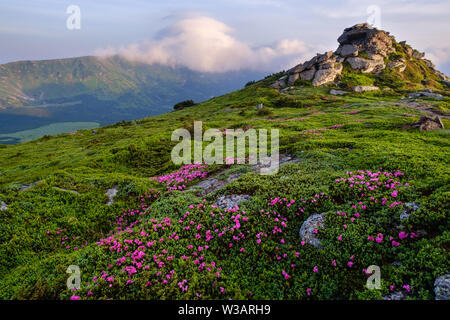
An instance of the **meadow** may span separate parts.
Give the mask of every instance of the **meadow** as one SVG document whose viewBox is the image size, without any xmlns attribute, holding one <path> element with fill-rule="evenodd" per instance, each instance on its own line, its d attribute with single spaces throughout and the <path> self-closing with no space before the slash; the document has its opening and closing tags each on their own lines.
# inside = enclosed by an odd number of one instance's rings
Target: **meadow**
<svg viewBox="0 0 450 320">
<path fill-rule="evenodd" d="M 422 132 L 411 127 L 426 111 L 412 108 L 407 104 L 409 92 L 406 88 L 340 96 L 329 95 L 330 87 L 314 88 L 302 82 L 282 93 L 268 86 L 280 75 L 274 75 L 239 90 L 184 109 L 134 121 L 126 121 L 93 130 L 80 130 L 73 134 L 59 134 L 12 146 L 0 145 L 0 202 L 7 204 L 7 209 L 0 212 L 0 299 L 7 299 L 378 299 L 400 291 L 407 299 L 434 299 L 434 280 L 449 271 L 449 133 L 446 129 Z M 202 120 L 204 128 L 231 129 L 235 128 L 280 129 L 280 153 L 293 155 L 299 161 L 282 166 L 276 175 L 266 176 L 250 171 L 216 191 L 201 197 L 189 188 L 207 177 L 241 170 L 239 165 L 189 166 L 181 169 L 170 162 L 170 151 L 176 143 L 169 140 L 174 129 L 181 128 L 192 130 L 194 120 Z M 307 243 L 299 237 L 299 228 L 312 214 L 323 214 L 324 224 L 313 231 L 320 240 L 320 249 Z M 250 199 L 231 209 L 219 209 L 215 202 L 219 195 L 250 195 Z M 444 114 L 448 113 L 450 98 L 449 90 L 440 90 L 444 100 L 420 99 L 420 103 Z M 67 290 L 67 268 L 71 265 L 79 266 L 81 273 L 81 290 Z M 381 268 L 381 289 L 370 290 L 366 286 L 370 264 Z M 113 205 L 108 205 L 107 189 L 118 189 Z M 408 211 L 407 203 L 417 205 L 418 209 Z M 169 184 L 164 183 L 174 176 L 181 178 Z M 448 128 L 450 121 L 444 117 L 444 125 Z M 399 218 L 407 210 L 408 218 Z M 262 103 L 263 109 L 254 108 Z"/>
</svg>

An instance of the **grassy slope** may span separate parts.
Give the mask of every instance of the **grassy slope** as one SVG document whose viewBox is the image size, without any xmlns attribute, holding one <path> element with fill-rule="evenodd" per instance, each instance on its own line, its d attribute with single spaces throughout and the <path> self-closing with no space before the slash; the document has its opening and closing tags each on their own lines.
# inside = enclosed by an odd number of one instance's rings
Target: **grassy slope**
<svg viewBox="0 0 450 320">
<path fill-rule="evenodd" d="M 86 298 L 93 276 L 100 276 L 103 270 L 115 277 L 115 286 L 109 287 L 103 279 L 93 290 L 93 298 L 197 298 L 228 298 L 355 299 L 378 298 L 394 284 L 396 290 L 409 283 L 412 298 L 431 299 L 434 278 L 448 272 L 449 152 L 448 131 L 420 132 L 402 127 L 417 121 L 420 113 L 398 103 L 401 95 L 394 92 L 355 94 L 339 97 L 329 95 L 327 88 L 298 87 L 287 96 L 266 87 L 278 76 L 274 76 L 259 83 L 186 109 L 136 121 L 120 123 L 98 129 L 96 135 L 90 130 L 79 131 L 76 135 L 62 134 L 0 149 L 0 199 L 8 204 L 9 209 L 0 213 L 0 298 L 67 298 L 72 295 L 65 287 L 67 266 L 79 265 L 82 271 L 82 299 Z M 174 145 L 169 139 L 173 130 L 182 127 L 191 128 L 193 120 L 202 120 L 206 128 L 279 128 L 281 152 L 294 154 L 302 159 L 299 163 L 286 166 L 277 175 L 264 177 L 251 172 L 227 186 L 221 193 L 245 193 L 253 196 L 243 207 L 250 221 L 241 224 L 246 238 L 237 242 L 229 235 L 208 242 L 183 229 L 175 222 L 165 230 L 152 231 L 153 218 L 171 217 L 177 222 L 188 210 L 192 212 L 190 219 L 211 229 L 233 225 L 230 212 L 223 221 L 209 215 L 213 207 L 204 212 L 196 206 L 202 201 L 189 192 L 165 192 L 164 186 L 148 179 L 177 169 L 170 162 L 170 151 Z M 425 231 L 418 239 L 407 239 L 398 247 L 392 247 L 387 239 L 379 247 L 366 239 L 381 232 L 398 240 L 398 218 L 403 206 L 391 208 L 372 206 L 354 223 L 336 216 L 336 211 L 354 212 L 350 205 L 360 201 L 360 195 L 334 180 L 346 176 L 346 171 L 377 170 L 392 172 L 400 170 L 406 174 L 398 179 L 411 185 L 401 188 L 397 199 L 390 198 L 390 191 L 373 195 L 403 202 L 414 201 L 422 206 L 403 227 L 407 233 Z M 124 284 L 129 278 L 116 261 L 123 256 L 95 243 L 116 226 L 112 221 L 128 209 L 138 209 L 140 198 L 150 187 L 163 191 L 158 199 L 147 204 L 151 207 L 134 228 L 135 233 L 116 235 L 118 241 L 140 239 L 155 240 L 157 245 L 147 251 L 149 268 L 132 276 L 133 284 Z M 327 212 L 326 228 L 319 233 L 325 247 L 323 251 L 299 243 L 298 230 L 309 214 Z M 382 266 L 382 291 L 364 290 L 365 276 L 361 270 L 371 264 Z M 188 243 L 196 247 L 210 245 L 203 257 L 211 271 L 198 271 L 198 266 L 180 257 L 192 254 L 187 248 Z M 260 214 L 260 209 L 275 210 L 289 221 L 283 235 L 271 235 L 274 221 Z M 151 257 L 164 249 L 175 258 L 159 270 Z M 280 205 L 273 209 L 266 206 L 274 196 L 297 200 L 292 208 Z M 333 126 L 344 123 L 341 128 L 324 132 L 322 137 L 306 135 L 301 131 Z M 105 190 L 117 185 L 119 192 L 114 205 L 108 206 Z M 448 110 L 449 96 L 440 102 L 429 101 L 437 110 Z M 180 241 L 158 242 L 161 237 L 167 239 L 174 230 L 181 236 Z M 165 285 L 157 272 L 168 274 L 172 269 L 175 273 Z M 256 236 L 260 231 L 268 234 L 262 245 L 256 245 Z M 71 237 L 62 245 L 56 230 L 68 229 L 62 234 Z M 321 192 L 329 196 L 313 204 L 308 201 Z M 183 292 L 177 284 L 187 279 L 190 290 Z M 20 184 L 38 183 L 27 191 L 19 191 Z M 351 269 L 346 265 L 353 254 L 355 264 Z M 266 104 L 261 111 L 252 107 L 259 103 Z M 344 242 L 336 241 L 338 234 L 344 234 Z M 296 216 L 299 206 L 304 207 L 304 213 Z M 79 193 L 65 192 L 52 187 L 68 189 Z M 393 261 L 401 261 L 401 267 L 392 266 Z M 291 276 L 287 280 L 283 275 L 283 269 Z M 313 266 L 318 266 L 319 273 L 313 272 Z M 143 229 L 149 236 L 139 236 Z M 128 217 L 129 223 L 138 217 Z M 338 267 L 330 265 L 336 259 Z M 443 119 L 448 128 L 450 121 Z"/>
<path fill-rule="evenodd" d="M 391 284 L 398 290 L 404 283 L 412 286 L 412 297 L 429 299 L 433 297 L 432 286 L 435 277 L 448 271 L 449 149 L 448 131 L 422 132 L 401 129 L 403 125 L 416 122 L 420 113 L 398 104 L 399 95 L 368 94 L 337 97 L 328 95 L 325 88 L 300 87 L 288 97 L 265 87 L 272 79 L 267 80 L 239 91 L 215 98 L 194 107 L 149 118 L 101 128 L 94 134 L 88 129 L 73 135 L 63 134 L 1 149 L 0 158 L 0 199 L 8 203 L 8 211 L 1 212 L 0 253 L 2 259 L 0 293 L 1 298 L 67 298 L 71 295 L 65 288 L 67 266 L 73 264 L 81 266 L 84 285 L 103 270 L 116 275 L 116 285 L 111 288 L 102 284 L 95 289 L 93 298 L 195 298 L 198 292 L 204 298 L 249 298 L 273 298 L 377 298 L 381 292 L 364 290 L 365 277 L 361 270 L 369 264 L 382 265 L 383 293 L 387 293 Z M 193 264 L 180 259 L 188 243 L 195 243 L 193 235 L 185 234 L 182 244 L 166 243 L 160 245 L 176 257 L 169 269 L 158 269 L 152 265 L 151 269 L 133 276 L 134 284 L 124 285 L 128 278 L 120 266 L 108 270 L 107 264 L 114 265 L 121 254 L 113 253 L 94 243 L 115 227 L 111 221 L 125 209 L 138 208 L 139 196 L 149 188 L 165 189 L 148 178 L 176 169 L 169 160 L 172 143 L 170 137 L 173 130 L 180 127 L 190 127 L 193 120 L 204 120 L 204 127 L 219 128 L 235 128 L 244 127 L 281 129 L 281 150 L 301 157 L 301 162 L 284 167 L 277 175 L 268 177 L 251 173 L 225 187 L 223 193 L 247 193 L 254 195 L 245 207 L 251 223 L 244 227 L 251 235 L 230 250 L 225 242 L 211 241 L 206 258 L 222 267 L 221 278 L 215 280 L 213 272 L 198 272 Z M 421 208 L 405 226 L 407 232 L 425 230 L 428 234 L 392 249 L 389 244 L 378 250 L 366 238 L 379 232 L 396 236 L 398 229 L 383 221 L 398 219 L 399 210 L 372 209 L 382 222 L 366 219 L 352 225 L 343 245 L 334 240 L 342 231 L 342 221 L 336 221 L 335 210 L 351 210 L 347 205 L 360 199 L 351 197 L 347 189 L 335 186 L 334 179 L 345 177 L 347 170 L 367 169 L 375 171 L 382 167 L 386 171 L 402 170 L 412 187 L 405 188 L 398 200 L 420 202 Z M 321 192 L 330 195 L 330 199 L 313 206 L 305 204 L 305 214 L 291 217 L 292 213 L 285 208 L 277 208 L 290 219 L 285 237 L 286 243 L 280 244 L 280 237 L 270 236 L 262 248 L 255 245 L 255 235 L 270 225 L 258 213 L 271 197 L 279 196 L 300 201 Z M 212 218 L 187 207 L 200 201 L 191 193 L 164 193 L 135 229 L 151 233 L 147 219 L 169 216 L 178 220 L 186 210 L 191 210 L 206 225 L 213 223 Z M 325 251 L 299 244 L 298 231 L 306 216 L 318 212 L 329 212 L 325 231 L 319 232 L 326 245 Z M 304 135 L 303 130 L 327 127 L 336 124 L 345 124 L 339 129 L 326 131 L 321 138 Z M 155 282 L 157 271 L 167 272 L 171 268 L 176 274 L 167 285 Z M 105 190 L 118 185 L 117 203 L 107 207 Z M 67 228 L 65 235 L 80 238 L 67 240 L 63 246 L 54 234 L 59 229 Z M 184 294 L 176 284 L 186 278 L 191 289 Z M 357 256 L 355 267 L 350 269 L 344 265 L 352 253 Z M 20 184 L 39 182 L 35 187 L 19 193 Z M 275 260 L 279 251 L 288 253 L 288 260 Z M 54 186 L 80 192 L 77 194 L 56 190 Z M 434 104 L 445 110 L 449 99 Z M 265 102 L 264 110 L 257 111 L 252 106 Z M 338 272 L 330 264 L 332 259 L 338 259 Z M 393 267 L 391 262 L 401 259 L 402 267 Z M 281 270 L 287 270 L 291 278 L 284 280 Z M 301 252 L 301 258 L 291 258 L 295 251 Z M 84 299 L 89 288 L 84 286 L 81 295 Z M 311 270 L 316 264 L 321 272 L 316 274 Z M 355 114 L 342 114 L 354 110 L 361 111 Z M 151 286 L 144 286 L 148 280 L 154 281 Z M 306 288 L 312 288 L 311 296 L 307 295 Z M 158 231 L 157 237 L 163 236 L 164 231 Z M 225 288 L 226 293 L 222 294 L 219 287 Z M 238 250 L 245 246 L 245 254 Z"/>
</svg>

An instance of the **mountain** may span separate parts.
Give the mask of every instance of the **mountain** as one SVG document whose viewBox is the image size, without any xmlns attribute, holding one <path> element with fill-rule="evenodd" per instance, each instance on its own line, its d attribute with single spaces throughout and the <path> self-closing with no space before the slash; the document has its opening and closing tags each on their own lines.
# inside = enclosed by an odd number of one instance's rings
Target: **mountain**
<svg viewBox="0 0 450 320">
<path fill-rule="evenodd" d="M 117 56 L 106 58 L 86 57 L 39 61 L 24 61 L 0 65 L 0 134 L 11 133 L 57 123 L 74 122 L 92 122 L 104 125 L 123 120 L 129 120 L 170 111 L 174 103 L 191 98 L 197 102 L 241 88 L 248 82 L 262 77 L 263 73 L 252 71 L 241 71 L 222 73 L 206 73 L 196 72 L 183 67 L 173 67 L 133 62 Z"/>
<path fill-rule="evenodd" d="M 387 65 L 396 58 L 393 50 L 400 47 L 393 41 L 383 67 L 377 58 L 377 72 L 352 67 L 351 61 L 337 61 L 344 52 L 327 54 L 325 59 L 267 77 L 242 89 L 175 111 L 134 121 L 117 123 L 96 129 L 54 135 L 15 145 L 0 145 L 0 299 L 94 299 L 245 300 L 382 300 L 407 299 L 420 300 L 449 299 L 450 180 L 449 159 L 450 91 L 422 58 L 397 53 L 404 59 L 405 69 Z M 175 129 L 184 128 L 192 132 L 194 120 L 202 121 L 203 129 L 217 129 L 225 134 L 231 129 L 279 130 L 281 168 L 275 175 L 261 175 L 253 164 L 193 164 L 182 167 L 171 162 L 171 153 L 176 143 L 171 138 Z M 332 81 L 319 85 L 313 80 L 329 72 L 326 65 L 339 70 L 337 63 L 343 64 Z M 364 38 L 356 35 L 349 40 L 358 50 L 358 57 L 369 61 L 371 52 L 364 54 L 355 39 L 366 45 Z M 67 280 L 78 275 L 82 286 L 77 291 L 67 287 Z M 297 72 L 300 76 L 290 85 L 280 86 Z M 68 274 L 69 266 L 78 266 L 80 273 Z M 353 90 L 357 86 L 378 88 L 371 91 Z M 315 74 L 302 80 L 304 70 Z"/>
</svg>

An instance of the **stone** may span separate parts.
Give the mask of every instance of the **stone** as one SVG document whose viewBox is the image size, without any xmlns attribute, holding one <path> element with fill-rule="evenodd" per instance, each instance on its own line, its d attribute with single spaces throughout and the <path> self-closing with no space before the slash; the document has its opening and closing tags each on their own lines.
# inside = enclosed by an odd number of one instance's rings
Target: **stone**
<svg viewBox="0 0 450 320">
<path fill-rule="evenodd" d="M 400 221 L 409 219 L 411 213 L 414 212 L 415 212 L 420 209 L 420 206 L 417 204 L 413 202 L 407 202 L 409 203 L 405 203 L 405 210 L 402 211 L 400 215 Z"/>
<path fill-rule="evenodd" d="M 434 290 L 435 294 L 435 300 L 450 300 L 450 274 L 446 274 L 446 275 L 441 276 L 436 279 L 434 284 L 435 288 Z"/>
<path fill-rule="evenodd" d="M 279 79 L 273 84 L 271 86 L 272 88 L 279 89 L 283 88 L 287 86 L 287 82 L 288 76 L 286 75 Z"/>
<path fill-rule="evenodd" d="M 114 197 L 117 195 L 118 191 L 116 187 L 113 187 L 115 188 L 109 189 L 107 190 L 106 193 L 109 199 L 109 200 L 107 204 L 109 206 L 113 204 L 114 202 Z"/>
<path fill-rule="evenodd" d="M 330 69 L 324 69 L 318 70 L 315 74 L 312 84 L 314 86 L 318 86 L 331 82 L 333 82 L 342 69 L 336 69 L 332 68 Z"/>
<path fill-rule="evenodd" d="M 300 76 L 299 73 L 292 73 L 294 74 L 290 74 L 288 80 L 288 85 L 291 86 L 294 84 L 297 79 L 299 79 Z"/>
<path fill-rule="evenodd" d="M 383 296 L 383 299 L 386 300 L 405 300 L 406 298 L 405 294 L 402 292 L 395 292 L 388 295 Z"/>
<path fill-rule="evenodd" d="M 8 209 L 8 207 L 5 202 L 2 201 L 0 204 L 0 211 L 4 211 Z"/>
<path fill-rule="evenodd" d="M 313 79 L 317 69 L 313 68 L 312 69 L 306 70 L 300 73 L 299 75 L 302 80 L 311 81 Z"/>
<path fill-rule="evenodd" d="M 354 70 L 359 70 L 364 73 L 369 73 L 377 70 L 384 69 L 384 60 L 379 58 L 382 56 L 374 56 L 373 59 L 368 59 L 357 57 L 351 57 L 346 60 Z"/>
<path fill-rule="evenodd" d="M 373 86 L 354 86 L 352 90 L 359 93 L 369 91 L 374 91 L 379 90 L 379 87 Z"/>
<path fill-rule="evenodd" d="M 314 232 L 315 229 L 323 228 L 323 224 L 325 220 L 325 213 L 319 214 L 314 214 L 310 216 L 305 220 L 300 229 L 299 234 L 300 238 L 308 244 L 312 245 L 317 248 L 321 248 L 320 240 Z"/>
<path fill-rule="evenodd" d="M 434 93 L 430 91 L 423 91 L 416 93 L 415 97 L 420 96 L 424 96 L 432 99 L 439 100 L 443 100 L 443 96 L 440 94 Z"/>
<path fill-rule="evenodd" d="M 411 127 L 414 128 L 421 130 L 419 131 L 428 131 L 440 129 L 444 129 L 444 125 L 441 120 L 439 116 L 437 116 L 434 118 L 424 115 L 422 116 L 421 116 L 418 122 Z"/>
<path fill-rule="evenodd" d="M 331 89 L 330 92 L 331 95 L 344 95 L 348 93 L 349 92 L 339 90 Z"/>
<path fill-rule="evenodd" d="M 235 207 L 240 203 L 244 201 L 248 201 L 250 199 L 250 195 L 240 195 L 233 194 L 229 195 L 223 195 L 218 198 L 216 202 L 217 206 L 222 209 L 230 209 Z"/>
<path fill-rule="evenodd" d="M 399 73 L 400 72 L 403 72 L 406 68 L 404 61 L 400 60 L 394 60 L 396 61 L 392 61 L 387 64 L 387 67 L 392 68 L 398 68 Z"/>
<path fill-rule="evenodd" d="M 384 57 L 388 57 L 390 53 L 394 53 L 393 43 L 394 37 L 390 36 L 388 32 L 371 27 L 368 23 L 361 23 L 345 29 L 342 35 L 338 39 L 339 44 L 343 47 L 345 45 L 352 45 L 360 52 L 364 52 L 368 54 L 376 54 Z"/>
<path fill-rule="evenodd" d="M 263 104 L 262 103 L 257 105 L 253 108 L 259 110 L 263 108 Z"/>
<path fill-rule="evenodd" d="M 354 45 L 350 44 L 346 44 L 342 46 L 340 51 L 339 54 L 339 55 L 343 57 L 352 56 L 357 56 L 358 54 L 358 50 Z"/>
<path fill-rule="evenodd" d="M 305 66 L 303 64 L 299 64 L 288 71 L 289 74 L 299 73 L 305 70 Z"/>
</svg>

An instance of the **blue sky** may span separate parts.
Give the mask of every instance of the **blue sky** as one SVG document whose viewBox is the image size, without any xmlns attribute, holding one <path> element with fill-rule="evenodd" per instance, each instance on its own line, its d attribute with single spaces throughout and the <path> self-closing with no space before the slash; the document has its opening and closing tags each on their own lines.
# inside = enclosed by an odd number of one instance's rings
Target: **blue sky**
<svg viewBox="0 0 450 320">
<path fill-rule="evenodd" d="M 427 55 L 444 72 L 450 75 L 450 0 L 421 0 L 373 1 L 355 0 L 333 1 L 319 0 L 311 1 L 277 0 L 194 0 L 189 2 L 178 0 L 102 0 L 98 1 L 86 0 L 53 1 L 45 0 L 1 0 L 0 5 L 0 63 L 32 59 L 46 59 L 110 53 L 123 53 L 152 62 L 184 64 L 192 68 L 207 71 L 219 71 L 249 67 L 274 71 L 301 61 L 318 52 L 337 49 L 336 40 L 344 28 L 367 20 L 371 14 L 366 10 L 375 4 L 380 11 L 379 19 L 382 29 L 389 31 L 400 41 L 405 40 L 418 50 L 425 51 Z M 81 30 L 68 30 L 66 26 L 67 15 L 66 10 L 69 5 L 78 5 L 81 10 Z"/>
</svg>

